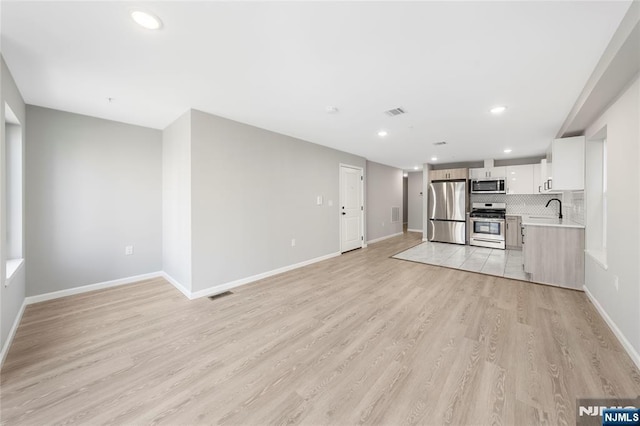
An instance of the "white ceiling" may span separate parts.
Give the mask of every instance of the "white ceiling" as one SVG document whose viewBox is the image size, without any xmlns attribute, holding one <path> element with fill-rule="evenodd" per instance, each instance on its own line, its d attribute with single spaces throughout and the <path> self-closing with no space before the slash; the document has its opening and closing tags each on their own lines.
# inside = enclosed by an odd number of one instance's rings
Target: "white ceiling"
<svg viewBox="0 0 640 426">
<path fill-rule="evenodd" d="M 363 156 L 371 160 L 409 170 L 437 155 L 439 163 L 540 155 L 561 126 L 629 6 L 631 1 L 515 2 L 265 2 L 15 2 L 3 0 L 1 4 L 2 53 L 27 103 L 162 129 L 188 109 L 193 108 Z M 165 28 L 155 32 L 139 28 L 129 17 L 129 10 L 138 6 L 161 17 Z M 492 116 L 487 110 L 500 103 L 509 107 L 503 116 Z M 382 112 L 395 107 L 404 107 L 408 114 L 390 118 Z M 337 106 L 339 114 L 326 114 L 327 105 Z M 389 132 L 383 140 L 376 135 L 381 128 Z M 433 142 L 447 140 L 446 147 L 434 147 Z M 510 155 L 502 153 L 506 147 L 513 149 Z"/>
</svg>

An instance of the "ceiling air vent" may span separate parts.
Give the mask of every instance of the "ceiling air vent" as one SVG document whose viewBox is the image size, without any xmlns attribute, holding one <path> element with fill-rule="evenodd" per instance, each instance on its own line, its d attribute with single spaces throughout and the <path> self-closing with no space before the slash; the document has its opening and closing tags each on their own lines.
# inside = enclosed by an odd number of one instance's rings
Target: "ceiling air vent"
<svg viewBox="0 0 640 426">
<path fill-rule="evenodd" d="M 433 145 L 438 146 L 445 145 L 448 143 L 445 141 L 441 141 L 433 143 Z"/>
<path fill-rule="evenodd" d="M 394 116 L 405 114 L 406 112 L 402 107 L 398 107 L 384 112 L 386 114 L 393 117 Z"/>
</svg>

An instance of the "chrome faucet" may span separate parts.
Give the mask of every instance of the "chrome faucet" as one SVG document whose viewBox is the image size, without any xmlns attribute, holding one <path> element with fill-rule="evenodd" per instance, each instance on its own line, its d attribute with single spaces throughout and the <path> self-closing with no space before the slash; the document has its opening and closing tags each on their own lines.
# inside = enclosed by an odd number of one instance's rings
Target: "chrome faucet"
<svg viewBox="0 0 640 426">
<path fill-rule="evenodd" d="M 562 202 L 560 199 L 556 198 L 551 198 L 547 203 L 545 207 L 548 207 L 551 202 L 555 200 L 556 201 L 558 201 L 559 205 L 559 219 L 561 219 L 563 218 L 562 211 Z"/>
</svg>

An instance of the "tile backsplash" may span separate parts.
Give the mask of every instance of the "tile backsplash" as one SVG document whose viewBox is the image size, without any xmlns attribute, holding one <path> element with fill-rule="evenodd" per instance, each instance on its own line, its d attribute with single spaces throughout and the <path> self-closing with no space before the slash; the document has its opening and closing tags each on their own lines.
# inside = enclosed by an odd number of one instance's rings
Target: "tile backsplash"
<svg viewBox="0 0 640 426">
<path fill-rule="evenodd" d="M 501 202 L 506 203 L 507 214 L 524 215 L 547 215 L 552 216 L 558 214 L 558 204 L 554 202 L 548 208 L 544 206 L 551 198 L 558 198 L 563 199 L 562 194 L 540 194 L 530 195 L 508 194 L 471 194 L 471 203 L 476 202 Z"/>
<path fill-rule="evenodd" d="M 574 192 L 564 192 L 563 197 L 563 214 L 567 216 L 571 220 L 575 222 L 585 225 L 584 196 L 584 191 L 576 191 Z"/>
<path fill-rule="evenodd" d="M 507 214 L 520 215 L 543 215 L 556 216 L 558 213 L 558 205 L 555 201 L 549 207 L 545 207 L 548 201 L 553 198 L 558 198 L 562 200 L 563 204 L 563 216 L 575 222 L 584 224 L 584 195 L 582 191 L 575 192 L 565 192 L 561 194 L 535 194 L 527 195 L 505 194 L 471 194 L 470 198 L 470 202 L 501 202 L 506 203 Z"/>
</svg>

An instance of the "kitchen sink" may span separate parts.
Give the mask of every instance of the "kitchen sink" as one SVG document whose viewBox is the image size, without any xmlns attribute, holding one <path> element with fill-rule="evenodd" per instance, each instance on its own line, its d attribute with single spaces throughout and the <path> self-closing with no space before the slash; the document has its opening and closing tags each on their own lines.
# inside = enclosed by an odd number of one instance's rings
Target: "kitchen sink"
<svg viewBox="0 0 640 426">
<path fill-rule="evenodd" d="M 530 216 L 526 218 L 523 218 L 523 222 L 533 223 L 544 224 L 562 224 L 563 222 L 562 220 L 556 217 L 542 216 Z"/>
</svg>

